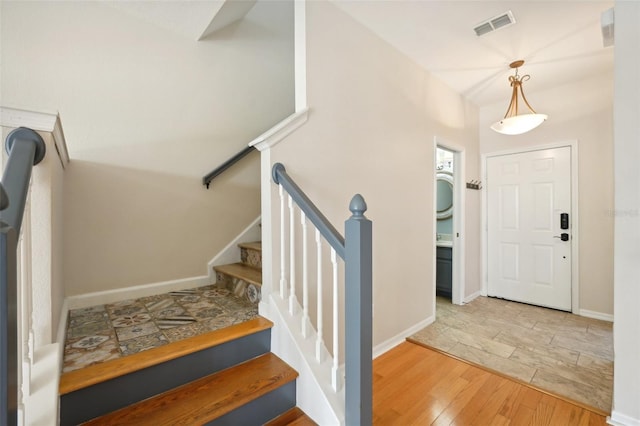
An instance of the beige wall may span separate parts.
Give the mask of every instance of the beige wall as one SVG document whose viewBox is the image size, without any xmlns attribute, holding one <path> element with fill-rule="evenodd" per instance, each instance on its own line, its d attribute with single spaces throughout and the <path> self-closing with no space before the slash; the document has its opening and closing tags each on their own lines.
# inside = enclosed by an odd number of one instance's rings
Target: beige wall
<svg viewBox="0 0 640 426">
<path fill-rule="evenodd" d="M 480 149 L 483 154 L 545 144 L 577 140 L 579 156 L 578 182 L 579 216 L 579 273 L 580 309 L 609 315 L 613 314 L 613 112 L 613 72 L 599 77 L 559 87 L 549 92 L 527 93 L 527 98 L 535 109 L 549 115 L 549 119 L 538 128 L 524 135 L 512 136 L 501 135 L 489 129 L 489 125 L 503 115 L 508 99 L 503 103 L 482 108 L 480 114 Z M 576 92 L 581 94 L 579 98 L 574 97 Z"/>
<path fill-rule="evenodd" d="M 374 344 L 379 344 L 433 315 L 434 298 L 433 275 L 434 268 L 433 143 L 435 136 L 467 148 L 467 178 L 478 178 L 477 109 L 329 2 L 307 3 L 307 92 L 310 115 L 307 123 L 273 149 L 271 161 L 284 163 L 289 173 L 340 231 L 349 215 L 348 204 L 354 193 L 362 193 L 369 207 L 366 215 L 373 221 L 374 301 Z M 480 198 L 476 190 L 467 194 L 467 289 L 479 289 L 478 249 L 479 219 L 477 212 Z M 273 228 L 279 229 L 279 205 L 273 208 Z"/>
<path fill-rule="evenodd" d="M 259 2 L 243 20 L 200 42 L 127 14 L 105 2 L 2 2 L 2 105 L 36 111 L 60 112 L 72 161 L 65 175 L 64 256 L 64 277 L 67 296 L 203 275 L 208 261 L 259 215 L 259 160 L 255 153 L 217 180 L 208 192 L 200 184 L 201 177 L 293 111 L 293 14 L 291 2 Z"/>
</svg>

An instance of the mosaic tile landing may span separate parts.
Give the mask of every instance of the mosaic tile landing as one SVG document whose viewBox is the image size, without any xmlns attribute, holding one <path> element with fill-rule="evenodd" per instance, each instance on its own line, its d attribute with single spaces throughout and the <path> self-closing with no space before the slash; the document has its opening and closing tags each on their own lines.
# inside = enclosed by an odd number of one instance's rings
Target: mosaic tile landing
<svg viewBox="0 0 640 426">
<path fill-rule="evenodd" d="M 219 329 L 255 318 L 257 314 L 257 306 L 245 300 L 234 297 L 230 290 L 213 285 L 180 291 L 81 309 L 70 310 L 68 321 L 64 353 L 63 372 L 73 371 L 90 365 L 118 358 Z"/>
</svg>

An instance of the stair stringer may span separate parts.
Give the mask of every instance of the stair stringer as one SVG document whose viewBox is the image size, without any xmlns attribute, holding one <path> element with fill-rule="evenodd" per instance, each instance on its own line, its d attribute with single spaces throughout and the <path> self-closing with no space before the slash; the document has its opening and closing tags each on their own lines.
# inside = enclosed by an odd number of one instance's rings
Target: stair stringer
<svg viewBox="0 0 640 426">
<path fill-rule="evenodd" d="M 274 324 L 272 329 L 271 342 L 272 352 L 281 358 L 299 372 L 297 383 L 297 405 L 319 424 L 324 425 L 344 425 L 345 414 L 344 397 L 344 385 L 339 392 L 334 392 L 331 385 L 331 362 L 327 352 L 322 363 L 317 362 L 315 356 L 315 343 L 317 334 L 312 327 L 306 339 L 301 336 L 300 329 L 302 318 L 300 305 L 296 303 L 295 310 L 296 314 L 290 315 L 288 311 L 288 302 L 282 301 L 279 297 L 269 294 L 267 303 L 261 303 L 261 308 L 269 312 L 264 313 Z"/>
</svg>

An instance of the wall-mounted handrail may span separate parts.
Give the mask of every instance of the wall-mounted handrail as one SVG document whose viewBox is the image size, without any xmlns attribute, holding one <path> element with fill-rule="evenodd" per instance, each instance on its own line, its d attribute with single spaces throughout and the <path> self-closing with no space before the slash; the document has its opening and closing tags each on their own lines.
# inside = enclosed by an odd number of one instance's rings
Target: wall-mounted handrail
<svg viewBox="0 0 640 426">
<path fill-rule="evenodd" d="M 219 166 L 210 172 L 202 178 L 202 182 L 208 190 L 212 180 L 219 175 L 239 161 L 250 153 L 255 149 L 253 146 L 248 146 L 227 160 Z"/>
<path fill-rule="evenodd" d="M 275 183 L 282 185 L 284 189 L 288 192 L 296 203 L 328 242 L 336 251 L 336 252 L 343 260 L 345 257 L 345 240 L 342 236 L 331 223 L 290 177 L 287 173 L 284 165 L 280 163 L 276 163 L 272 168 L 272 178 Z"/>
<path fill-rule="evenodd" d="M 308 286 L 306 260 L 306 248 L 307 232 L 305 224 L 307 217 L 332 247 L 333 285 L 333 350 L 332 387 L 338 392 L 338 359 L 339 355 L 338 344 L 338 269 L 335 260 L 336 254 L 343 258 L 345 267 L 344 290 L 345 333 L 345 424 L 349 426 L 372 425 L 372 222 L 363 215 L 367 209 L 366 201 L 359 193 L 352 198 L 349 207 L 352 215 L 345 223 L 345 238 L 339 233 L 286 172 L 285 166 L 277 162 L 272 168 L 272 180 L 281 187 L 281 209 L 284 208 L 283 188 L 289 195 L 290 246 L 291 265 L 293 265 L 295 248 L 294 213 L 292 209 L 292 201 L 302 210 L 303 242 L 303 269 L 302 336 L 306 337 L 308 317 Z M 318 314 L 317 351 L 316 360 L 320 363 L 319 346 L 323 345 L 322 338 L 322 293 L 321 266 L 318 264 Z M 295 281 L 295 267 L 291 266 L 290 273 L 289 314 L 294 315 Z M 281 274 L 285 274 L 284 257 L 284 229 L 281 229 Z M 280 297 L 285 298 L 284 277 L 280 277 L 281 286 Z M 284 212 L 281 211 L 281 227 L 284 228 Z M 319 248 L 318 262 L 321 256 Z"/>
<path fill-rule="evenodd" d="M 0 424 L 17 425 L 18 393 L 19 389 L 18 376 L 18 348 L 17 337 L 18 329 L 17 306 L 17 249 L 22 220 L 28 193 L 32 167 L 44 159 L 46 148 L 43 139 L 33 129 L 19 128 L 12 131 L 7 137 L 5 146 L 9 156 L 3 173 L 1 184 L 8 203 L 5 209 L 0 209 L 0 400 Z"/>
</svg>

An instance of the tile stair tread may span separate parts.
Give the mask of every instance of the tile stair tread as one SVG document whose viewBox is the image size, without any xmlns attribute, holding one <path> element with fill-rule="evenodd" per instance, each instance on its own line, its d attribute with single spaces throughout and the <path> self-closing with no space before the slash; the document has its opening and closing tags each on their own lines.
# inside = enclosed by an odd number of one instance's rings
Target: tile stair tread
<svg viewBox="0 0 640 426">
<path fill-rule="evenodd" d="M 273 353 L 268 353 L 245 362 L 194 381 L 187 384 L 84 423 L 88 425 L 139 424 L 149 425 L 204 424 L 222 416 L 245 404 L 266 394 L 296 379 L 299 374 Z"/>
<path fill-rule="evenodd" d="M 272 322 L 262 317 L 254 319 L 214 331 L 171 343 L 141 352 L 120 358 L 88 366 L 84 368 L 62 374 L 59 386 L 59 394 L 62 395 L 118 377 L 192 353 L 231 341 L 238 338 L 262 331 L 273 326 Z"/>
<path fill-rule="evenodd" d="M 266 423 L 264 426 L 317 426 L 317 423 L 312 420 L 306 413 L 298 407 L 295 407 Z"/>
<path fill-rule="evenodd" d="M 261 241 L 255 241 L 257 242 L 240 243 L 239 242 L 238 247 L 257 251 L 261 251 Z"/>
<path fill-rule="evenodd" d="M 216 272 L 220 272 L 236 278 L 239 278 L 251 283 L 258 285 L 261 285 L 262 281 L 262 275 L 261 270 L 241 263 L 233 263 L 235 264 L 220 265 L 213 268 Z"/>
</svg>

